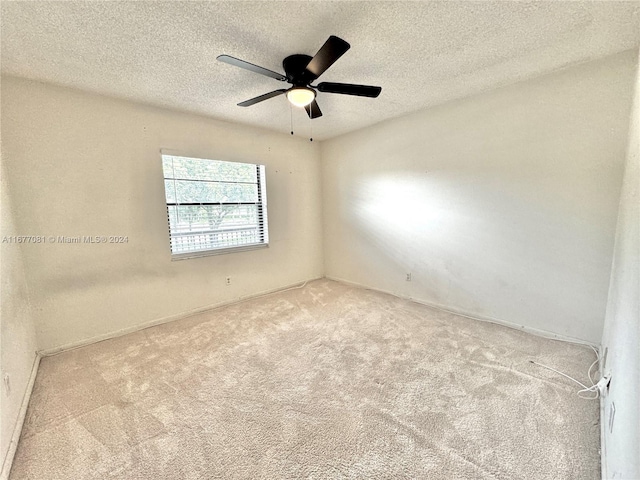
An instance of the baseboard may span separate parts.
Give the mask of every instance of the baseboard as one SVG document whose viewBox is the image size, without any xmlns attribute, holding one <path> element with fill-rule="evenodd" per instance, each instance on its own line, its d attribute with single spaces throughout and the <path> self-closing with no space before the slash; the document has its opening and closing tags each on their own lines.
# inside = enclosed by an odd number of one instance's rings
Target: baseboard
<svg viewBox="0 0 640 480">
<path fill-rule="evenodd" d="M 149 321 L 133 326 L 67 344 L 49 349 L 45 349 L 38 352 L 41 356 L 49 356 L 85 346 L 138 331 L 155 326 L 190 317 L 196 315 L 219 308 L 230 305 L 239 303 L 263 296 L 284 291 L 307 283 L 308 282 L 324 278 L 320 276 L 303 281 L 298 282 L 248 295 L 237 297 L 232 300 L 215 303 L 177 314 L 172 315 Z"/>
<path fill-rule="evenodd" d="M 567 342 L 599 348 L 599 345 L 583 340 L 561 335 L 551 332 L 526 326 L 503 320 L 481 315 L 434 302 L 430 302 L 399 294 L 337 277 L 324 275 L 284 286 L 259 292 L 251 295 L 241 296 L 235 299 L 201 307 L 185 312 L 149 321 L 135 326 L 129 327 L 49 349 L 44 349 L 38 352 L 40 356 L 49 356 L 109 339 L 121 336 L 155 326 L 189 317 L 215 309 L 249 300 L 274 293 L 281 292 L 312 281 L 324 278 L 341 283 L 387 294 L 443 311 L 475 320 L 497 324 L 543 337 Z"/>
<path fill-rule="evenodd" d="M 403 295 L 351 281 L 337 277 L 329 276 L 325 276 L 325 278 L 345 284 L 378 292 L 387 294 L 446 312 L 474 320 L 491 323 L 526 332 L 541 337 L 582 345 L 598 348 L 599 346 L 590 342 L 583 340 L 561 335 L 551 332 L 522 325 L 507 321 L 486 316 L 482 316 L 475 313 L 440 304 L 434 302 L 430 302 Z"/>
<path fill-rule="evenodd" d="M 18 416 L 11 437 L 8 450 L 2 465 L 2 470 L 0 473 L 0 480 L 8 480 L 20 437 L 30 399 L 33 389 L 41 357 L 41 355 L 36 353 L 26 390 L 23 397 Z"/>
<path fill-rule="evenodd" d="M 607 466 L 606 434 L 605 415 L 605 398 L 601 394 L 599 397 L 600 443 L 601 478 L 604 480 L 610 478 L 608 477 Z M 602 346 L 599 349 L 599 356 L 600 360 L 599 369 L 600 375 L 603 375 L 604 368 L 603 361 L 603 355 Z"/>
</svg>

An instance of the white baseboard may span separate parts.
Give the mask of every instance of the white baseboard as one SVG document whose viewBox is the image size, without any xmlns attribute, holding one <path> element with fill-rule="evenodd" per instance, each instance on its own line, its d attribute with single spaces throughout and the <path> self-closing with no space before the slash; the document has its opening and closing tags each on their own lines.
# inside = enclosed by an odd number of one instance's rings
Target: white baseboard
<svg viewBox="0 0 640 480">
<path fill-rule="evenodd" d="M 17 418 L 14 427 L 10 441 L 8 450 L 2 465 L 2 470 L 0 473 L 0 480 L 8 480 L 14 458 L 20 438 L 27 410 L 35 381 L 41 357 L 41 355 L 36 353 L 26 390 L 25 391 Z"/>
<path fill-rule="evenodd" d="M 601 479 L 608 479 L 607 464 L 606 436 L 605 413 L 605 397 L 601 395 L 599 397 L 600 443 Z M 604 362 L 602 345 L 599 349 L 599 356 L 600 360 L 599 369 L 600 375 L 603 375 L 604 368 L 603 362 Z"/>
<path fill-rule="evenodd" d="M 324 277 L 316 277 L 305 281 L 300 281 L 292 284 L 263 291 L 253 294 L 238 297 L 234 299 L 204 306 L 188 311 L 149 321 L 133 326 L 67 344 L 49 349 L 45 349 L 38 352 L 41 356 L 49 356 L 109 339 L 119 337 L 131 333 L 155 326 L 186 318 L 215 309 L 249 300 L 274 293 L 281 292 Z"/>
<path fill-rule="evenodd" d="M 558 340 L 566 342 L 598 348 L 599 346 L 590 342 L 583 340 L 561 335 L 551 332 L 522 325 L 507 321 L 486 316 L 482 316 L 475 313 L 436 303 L 422 300 L 362 284 L 337 277 L 325 276 L 325 278 L 345 284 L 383 293 L 387 294 L 446 312 L 474 320 L 496 324 L 522 331 L 541 337 Z"/>
</svg>

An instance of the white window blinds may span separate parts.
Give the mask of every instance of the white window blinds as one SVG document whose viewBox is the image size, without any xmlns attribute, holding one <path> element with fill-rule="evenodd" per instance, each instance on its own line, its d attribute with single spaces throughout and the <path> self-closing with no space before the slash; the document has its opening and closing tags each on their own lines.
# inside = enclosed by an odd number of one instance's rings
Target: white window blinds
<svg viewBox="0 0 640 480">
<path fill-rule="evenodd" d="M 170 238 L 171 253 L 175 256 L 192 256 L 199 252 L 220 253 L 232 250 L 252 248 L 268 245 L 268 233 L 265 179 L 265 168 L 261 165 L 184 157 L 163 154 L 162 158 Z"/>
</svg>

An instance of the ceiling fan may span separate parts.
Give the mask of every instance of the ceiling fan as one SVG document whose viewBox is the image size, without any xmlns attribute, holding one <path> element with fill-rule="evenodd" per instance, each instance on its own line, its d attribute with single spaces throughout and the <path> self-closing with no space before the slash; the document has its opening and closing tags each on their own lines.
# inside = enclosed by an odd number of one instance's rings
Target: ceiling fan
<svg viewBox="0 0 640 480">
<path fill-rule="evenodd" d="M 291 84 L 290 88 L 276 90 L 239 103 L 238 106 L 247 107 L 277 96 L 284 94 L 292 105 L 305 108 L 310 119 L 318 118 L 323 115 L 316 100 L 317 91 L 323 92 L 376 98 L 380 93 L 382 87 L 374 86 L 327 82 L 322 82 L 316 85 L 311 84 L 340 58 L 350 47 L 349 43 L 336 36 L 330 36 L 314 57 L 301 54 L 290 55 L 283 60 L 284 75 L 227 55 L 221 55 L 217 57 L 219 61 L 242 68 Z"/>
</svg>

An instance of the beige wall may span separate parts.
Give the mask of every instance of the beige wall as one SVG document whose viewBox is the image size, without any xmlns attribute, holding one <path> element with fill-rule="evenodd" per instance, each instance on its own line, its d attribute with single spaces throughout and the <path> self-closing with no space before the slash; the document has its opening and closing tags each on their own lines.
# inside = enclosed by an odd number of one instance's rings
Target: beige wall
<svg viewBox="0 0 640 480">
<path fill-rule="evenodd" d="M 637 71 L 635 83 L 635 94 L 630 123 L 628 148 L 618 218 L 613 266 L 602 346 L 608 350 L 604 372 L 611 374 L 610 390 L 603 403 L 604 411 L 602 418 L 604 436 L 603 441 L 603 472 L 607 478 L 633 479 L 640 478 L 640 417 L 638 409 L 640 396 L 640 240 L 640 71 Z M 613 430 L 609 430 L 612 403 L 616 405 Z"/>
<path fill-rule="evenodd" d="M 322 143 L 325 274 L 462 312 L 595 343 L 600 342 L 607 297 L 616 219 L 624 159 L 636 52 L 628 52 L 386 122 Z M 410 271 L 412 282 L 404 281 Z"/>
<path fill-rule="evenodd" d="M 29 382 L 37 350 L 35 330 L 29 302 L 29 291 L 26 284 L 20 244 L 2 242 L 0 246 L 0 273 L 1 277 L 0 322 L 0 467 L 4 479 L 9 472 L 4 468 L 10 446 L 11 437 L 19 417 L 21 407 Z M 1 217 L 0 240 L 19 234 L 14 225 L 14 214 L 3 168 L 0 173 L 1 187 Z M 9 379 L 9 389 L 4 380 L 7 375 Z"/>
<path fill-rule="evenodd" d="M 56 244 L 26 245 L 23 249 L 27 280 L 30 285 L 39 349 L 50 349 L 121 331 L 209 305 L 221 303 L 322 276 L 322 250 L 319 146 L 308 140 L 107 98 L 16 78 L 2 78 L 2 123 L 3 157 L 12 191 L 17 231 L 22 235 L 128 235 L 128 244 Z M 160 147 L 195 156 L 234 161 L 266 164 L 270 244 L 269 248 L 172 262 L 170 257 Z M 233 278 L 231 286 L 225 286 L 225 276 Z"/>
</svg>

